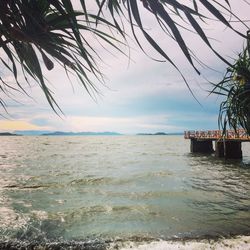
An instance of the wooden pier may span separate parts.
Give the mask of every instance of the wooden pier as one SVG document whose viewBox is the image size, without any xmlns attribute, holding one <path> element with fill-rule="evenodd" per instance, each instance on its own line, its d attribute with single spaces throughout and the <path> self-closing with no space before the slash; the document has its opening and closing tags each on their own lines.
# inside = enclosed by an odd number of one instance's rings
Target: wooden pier
<svg viewBox="0 0 250 250">
<path fill-rule="evenodd" d="M 190 139 L 191 143 L 190 144 L 190 151 L 193 153 L 211 153 L 215 152 L 215 156 L 234 159 L 238 159 L 242 158 L 241 142 L 245 142 L 250 141 L 250 136 L 248 136 L 244 129 L 238 129 L 237 131 L 231 130 L 227 130 L 224 136 L 221 130 L 197 131 L 184 131 L 184 139 Z M 213 148 L 213 141 L 215 141 L 215 151 Z"/>
</svg>

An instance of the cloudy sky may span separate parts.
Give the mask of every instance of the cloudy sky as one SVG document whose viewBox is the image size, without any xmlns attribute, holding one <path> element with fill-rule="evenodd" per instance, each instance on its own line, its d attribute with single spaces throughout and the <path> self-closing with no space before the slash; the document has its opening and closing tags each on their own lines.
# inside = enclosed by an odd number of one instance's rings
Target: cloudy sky
<svg viewBox="0 0 250 250">
<path fill-rule="evenodd" d="M 202 61 L 215 70 L 197 66 L 203 75 L 198 76 L 187 62 L 175 43 L 166 36 L 156 27 L 152 17 L 144 13 L 144 21 L 148 30 L 174 60 L 183 73 L 200 104 L 192 96 L 180 75 L 172 66 L 167 63 L 156 62 L 142 52 L 133 41 L 129 39 L 130 48 L 121 48 L 130 57 L 117 53 L 110 53 L 103 50 L 97 42 L 93 41 L 103 60 L 100 65 L 105 77 L 105 85 L 95 80 L 100 93 L 93 98 L 88 95 L 82 86 L 73 78 L 70 82 L 64 72 L 58 65 L 50 72 L 44 70 L 57 101 L 64 113 L 60 118 L 51 110 L 39 88 L 35 84 L 27 89 L 32 98 L 22 95 L 15 95 L 16 102 L 6 98 L 9 114 L 5 114 L 3 110 L 0 110 L 5 117 L 0 117 L 0 131 L 30 130 L 71 131 L 114 131 L 129 134 L 141 132 L 181 132 L 185 130 L 202 129 L 217 129 L 218 110 L 221 99 L 215 96 L 208 96 L 208 91 L 212 88 L 208 81 L 218 82 L 223 76 L 226 66 L 206 48 L 195 34 L 183 31 L 186 40 L 190 47 Z M 243 47 L 243 39 L 219 23 L 210 20 L 203 28 L 209 37 L 213 38 L 211 41 L 216 49 L 227 58 L 235 58 Z M 250 6 L 247 1 L 231 0 L 232 10 L 243 19 L 247 19 L 250 12 Z M 147 44 L 140 35 L 142 43 L 152 58 L 161 59 Z M 236 22 L 232 24 L 242 32 L 246 32 L 246 27 Z M 6 79 L 12 79 L 3 69 L 0 73 Z"/>
</svg>

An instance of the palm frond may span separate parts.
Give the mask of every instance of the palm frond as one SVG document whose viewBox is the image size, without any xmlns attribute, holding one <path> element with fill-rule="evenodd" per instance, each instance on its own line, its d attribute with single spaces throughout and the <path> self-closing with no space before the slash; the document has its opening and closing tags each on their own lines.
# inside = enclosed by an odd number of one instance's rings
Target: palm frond
<svg viewBox="0 0 250 250">
<path fill-rule="evenodd" d="M 2 66 L 6 68 L 15 77 L 17 88 L 22 90 L 22 92 L 27 93 L 20 81 L 19 68 L 27 82 L 29 77 L 39 84 L 51 108 L 56 112 L 61 112 L 46 81 L 43 70 L 40 64 L 41 58 L 48 70 L 53 70 L 55 61 L 64 67 L 67 75 L 69 71 L 75 74 L 83 85 L 87 92 L 96 91 L 96 87 L 89 77 L 90 74 L 94 75 L 97 79 L 101 80 L 101 72 L 95 59 L 95 50 L 91 44 L 85 38 L 88 33 L 93 34 L 103 43 L 113 47 L 119 51 L 119 40 L 102 29 L 103 26 L 116 30 L 116 26 L 104 18 L 96 15 L 74 10 L 70 0 L 59 1 L 55 0 L 38 0 L 34 1 L 24 0 L 18 0 L 14 1 L 0 1 L 0 29 L 1 33 L 0 42 L 0 48 L 4 53 L 1 57 Z M 8 88 L 7 82 L 2 78 L 1 84 L 6 87 L 6 91 L 11 91 L 14 89 Z M 2 100 L 0 105 L 6 106 Z M 98 26 L 95 25 L 98 20 Z M 82 4 L 84 8 L 84 0 Z"/>
<path fill-rule="evenodd" d="M 225 99 L 220 106 L 218 122 L 220 127 L 226 132 L 227 127 L 232 128 L 236 130 L 239 128 L 244 128 L 249 135 L 250 133 L 250 63 L 249 56 L 247 48 L 245 48 L 242 53 L 240 53 L 238 58 L 232 66 L 228 68 L 224 77 L 222 81 L 214 85 L 214 89 L 210 92 L 217 95 L 224 95 Z"/>
<path fill-rule="evenodd" d="M 186 41 L 182 31 L 186 28 L 181 25 L 183 21 L 188 25 L 191 32 L 195 32 L 201 39 L 217 56 L 231 67 L 232 65 L 214 49 L 202 26 L 206 22 L 214 18 L 243 37 L 247 37 L 232 26 L 230 19 L 230 15 L 241 21 L 232 11 L 229 0 L 220 1 L 214 0 L 193 0 L 191 4 L 176 0 L 98 0 L 92 1 L 96 6 L 96 10 L 90 10 L 89 0 L 78 0 L 82 10 L 76 10 L 71 0 L 17 0 L 13 1 L 0 1 L 0 32 L 1 66 L 7 69 L 15 78 L 15 85 L 9 88 L 3 77 L 0 83 L 0 90 L 5 88 L 5 92 L 18 89 L 25 93 L 27 92 L 21 83 L 20 68 L 24 78 L 28 83 L 30 78 L 39 84 L 49 104 L 56 112 L 60 110 L 45 79 L 42 65 L 39 64 L 42 59 L 48 70 L 53 70 L 54 63 L 58 63 L 64 68 L 67 75 L 69 71 L 75 74 L 89 94 L 97 89 L 91 79 L 90 74 L 102 82 L 102 73 L 99 68 L 98 55 L 92 42 L 87 39 L 87 35 L 91 34 L 98 38 L 101 44 L 105 44 L 122 53 L 119 45 L 126 42 L 126 27 L 125 22 L 129 22 L 135 40 L 141 49 L 147 54 L 142 42 L 139 38 L 141 33 L 149 44 L 162 57 L 157 61 L 166 61 L 173 65 L 182 76 L 189 89 L 191 90 L 181 71 L 157 39 L 144 27 L 143 20 L 142 8 L 154 17 L 165 35 L 170 35 L 176 42 L 185 57 L 198 74 L 199 70 L 195 64 L 195 58 Z M 118 33 L 122 41 L 116 38 Z M 1 99 L 0 105 L 6 104 Z"/>
</svg>

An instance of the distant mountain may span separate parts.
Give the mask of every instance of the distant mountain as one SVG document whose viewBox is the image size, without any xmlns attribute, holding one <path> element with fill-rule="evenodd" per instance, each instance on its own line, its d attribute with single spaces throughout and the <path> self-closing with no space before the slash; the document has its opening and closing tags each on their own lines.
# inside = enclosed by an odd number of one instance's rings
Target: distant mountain
<svg viewBox="0 0 250 250">
<path fill-rule="evenodd" d="M 180 132 L 174 133 L 168 133 L 162 132 L 159 132 L 155 133 L 139 133 L 135 135 L 150 135 L 154 136 L 161 135 L 182 135 L 184 134 Z"/>
<path fill-rule="evenodd" d="M 90 136 L 96 135 L 94 136 L 99 135 L 106 135 L 104 136 L 111 135 L 122 135 L 122 134 L 114 132 L 69 132 L 55 131 L 57 132 L 43 133 L 42 136 L 87 136 L 92 135 Z"/>
<path fill-rule="evenodd" d="M 139 133 L 135 135 L 168 135 L 166 133 L 162 132 L 158 132 L 156 133 Z"/>
<path fill-rule="evenodd" d="M 174 133 L 169 133 L 166 135 L 184 135 L 184 132 L 176 132 Z"/>
<path fill-rule="evenodd" d="M 169 135 L 163 132 L 158 132 L 153 135 Z"/>
<path fill-rule="evenodd" d="M 1 134 L 0 132 L 0 136 L 20 136 L 20 135 L 12 133 L 6 132 L 2 132 Z"/>
<path fill-rule="evenodd" d="M 53 131 L 43 130 L 18 130 L 13 132 L 16 134 L 21 135 L 37 136 L 41 135 L 45 133 L 50 133 Z"/>
</svg>

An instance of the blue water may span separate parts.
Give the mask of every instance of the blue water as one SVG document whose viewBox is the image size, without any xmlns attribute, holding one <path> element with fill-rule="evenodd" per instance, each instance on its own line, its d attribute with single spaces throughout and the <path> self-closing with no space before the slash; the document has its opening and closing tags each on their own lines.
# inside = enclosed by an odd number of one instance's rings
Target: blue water
<svg viewBox="0 0 250 250">
<path fill-rule="evenodd" d="M 108 242 L 115 239 L 126 240 L 153 239 L 198 238 L 244 234 L 250 234 L 250 146 L 247 142 L 243 144 L 243 161 L 228 161 L 216 158 L 212 155 L 196 155 L 189 153 L 189 141 L 180 136 L 120 136 L 58 137 L 1 137 L 0 166 L 0 240 L 4 241 L 37 242 Z"/>
</svg>

